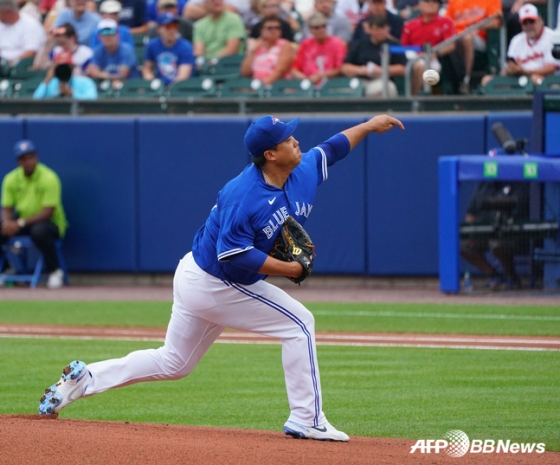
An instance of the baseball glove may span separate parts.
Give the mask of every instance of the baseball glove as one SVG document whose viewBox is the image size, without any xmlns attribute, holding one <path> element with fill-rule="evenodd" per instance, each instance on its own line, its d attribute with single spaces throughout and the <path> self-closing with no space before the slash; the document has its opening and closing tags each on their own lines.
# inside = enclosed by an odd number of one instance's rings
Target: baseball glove
<svg viewBox="0 0 560 465">
<path fill-rule="evenodd" d="M 315 247 L 306 231 L 291 215 L 285 221 L 270 253 L 271 257 L 287 262 L 296 261 L 302 265 L 303 271 L 300 277 L 296 278 L 288 277 L 293 283 L 299 284 L 309 276 L 312 272 L 312 266 L 315 254 Z"/>
</svg>

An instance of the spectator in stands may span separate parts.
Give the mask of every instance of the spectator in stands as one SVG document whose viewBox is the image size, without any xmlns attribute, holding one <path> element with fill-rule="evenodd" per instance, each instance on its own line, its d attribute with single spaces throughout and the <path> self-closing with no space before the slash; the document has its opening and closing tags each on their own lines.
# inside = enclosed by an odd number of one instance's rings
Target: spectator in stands
<svg viewBox="0 0 560 465">
<path fill-rule="evenodd" d="M 351 40 L 353 32 L 351 24 L 347 17 L 339 14 L 334 11 L 335 4 L 335 0 L 315 0 L 315 11 L 324 15 L 327 19 L 327 32 L 330 36 L 334 36 L 338 37 L 347 43 Z M 307 26 L 308 26 L 308 21 L 303 28 L 303 37 L 306 38 L 313 37 L 312 33 Z"/>
<path fill-rule="evenodd" d="M 161 79 L 166 86 L 171 86 L 175 83 L 182 80 L 186 80 L 190 78 L 194 64 L 194 57 L 191 43 L 180 37 L 178 32 L 179 22 L 179 18 L 173 14 L 167 13 L 158 17 L 158 30 L 160 37 L 156 38 L 150 40 L 146 48 L 145 59 L 142 69 L 142 77 L 146 80 Z"/>
<path fill-rule="evenodd" d="M 409 20 L 415 18 L 419 13 L 419 0 L 396 0 L 395 7 L 398 13 L 403 20 Z"/>
<path fill-rule="evenodd" d="M 34 19 L 24 14 L 20 14 L 18 8 L 16 0 L 0 0 L 0 58 L 7 60 L 11 66 L 15 65 L 18 61 L 28 58 L 33 58 L 43 45 L 46 39 L 44 31 L 40 23 Z"/>
<path fill-rule="evenodd" d="M 72 56 L 73 72 L 73 76 L 80 76 L 84 75 L 93 55 L 93 50 L 87 46 L 78 44 L 77 39 L 76 31 L 70 23 L 66 23 L 58 28 L 53 29 L 49 32 L 47 41 L 45 45 L 37 55 L 33 67 L 37 69 L 48 69 L 43 83 L 48 84 L 55 75 L 55 70 L 54 57 L 59 53 L 63 51 L 69 52 Z"/>
<path fill-rule="evenodd" d="M 317 88 L 328 79 L 337 77 L 341 75 L 341 69 L 347 51 L 346 44 L 343 40 L 335 36 L 329 35 L 327 28 L 328 22 L 328 18 L 320 12 L 315 12 L 308 18 L 307 25 L 313 36 L 303 40 L 298 49 L 296 57 L 292 67 L 292 77 L 298 79 L 308 78 Z"/>
<path fill-rule="evenodd" d="M 281 8 L 281 0 L 258 0 L 260 19 L 251 28 L 249 35 L 249 39 L 257 39 L 261 36 L 263 19 L 272 16 L 277 17 L 281 24 L 281 38 L 294 42 L 294 32 L 301 30 L 298 20 L 293 18 Z"/>
<path fill-rule="evenodd" d="M 57 28 L 66 23 L 70 23 L 76 31 L 79 44 L 89 45 L 91 35 L 96 32 L 97 25 L 101 17 L 96 13 L 86 10 L 86 0 L 69 0 L 70 7 L 62 11 L 57 17 L 54 23 L 54 27 Z"/>
<path fill-rule="evenodd" d="M 350 44 L 348 53 L 342 68 L 342 74 L 348 77 L 360 77 L 364 82 L 366 95 L 375 97 L 382 96 L 384 84 L 381 76 L 382 72 L 381 63 L 382 46 L 386 43 L 390 45 L 401 45 L 396 41 L 389 37 L 389 24 L 386 16 L 377 16 L 373 15 L 368 18 L 368 22 L 369 40 L 354 41 Z M 405 72 L 406 58 L 403 54 L 390 54 L 388 71 L 389 77 L 404 76 Z M 398 93 L 395 83 L 389 79 L 387 86 L 387 93 L 389 97 L 396 97 Z"/>
<path fill-rule="evenodd" d="M 181 16 L 179 12 L 184 6 L 184 2 L 182 5 L 176 0 L 157 0 L 156 7 L 157 5 L 157 15 L 159 16 L 166 13 L 170 13 L 178 17 L 179 21 L 179 33 L 182 38 L 187 40 L 192 43 L 193 37 L 193 25 L 191 21 L 186 18 Z M 150 38 L 157 36 L 157 22 L 150 21 L 150 27 L 149 34 Z"/>
<path fill-rule="evenodd" d="M 407 46 L 422 46 L 427 43 L 433 47 L 451 37 L 455 34 L 455 27 L 453 22 L 450 18 L 439 16 L 439 9 L 441 5 L 441 0 L 420 0 L 418 5 L 420 14 L 417 18 L 407 21 L 404 26 L 401 38 L 401 44 Z M 411 88 L 413 96 L 418 94 L 423 86 L 422 73 L 428 68 L 441 72 L 441 65 L 437 56 L 443 56 L 455 50 L 455 45 L 453 42 L 437 53 L 432 54 L 430 61 L 427 64 L 423 58 L 418 59 L 414 55 L 411 56 L 407 54 L 407 58 L 412 59 L 417 59 L 414 63 L 412 69 L 412 83 Z"/>
<path fill-rule="evenodd" d="M 387 20 L 389 28 L 389 39 L 395 41 L 399 41 L 401 36 L 404 22 L 400 16 L 389 11 L 386 7 L 386 0 L 369 0 L 369 16 L 375 15 L 376 16 L 384 16 Z M 353 41 L 357 40 L 368 39 L 369 35 L 367 28 L 368 28 L 368 24 L 367 19 L 362 19 L 354 30 Z"/>
<path fill-rule="evenodd" d="M 370 14 L 369 7 L 369 0 L 337 0 L 335 8 L 335 13 L 342 16 L 346 17 L 349 21 L 351 25 L 353 30 L 357 27 L 358 23 L 363 20 L 367 18 Z"/>
<path fill-rule="evenodd" d="M 504 19 L 506 23 L 507 33 L 507 38 L 508 46 L 514 36 L 522 32 L 519 19 L 519 11 L 524 4 L 546 5 L 547 0 L 534 0 L 530 1 L 526 0 L 501 0 Z"/>
<path fill-rule="evenodd" d="M 496 230 L 509 224 L 521 223 L 527 220 L 529 216 L 529 184 L 524 182 L 479 182 L 468 206 L 465 222 L 470 224 L 489 225 L 493 226 Z M 510 237 L 498 237 L 490 239 L 481 239 L 474 235 L 471 239 L 462 240 L 460 251 L 463 258 L 484 273 L 488 280 L 485 287 L 498 290 L 503 287 L 507 289 L 517 289 L 521 287 L 521 283 L 516 273 L 514 259 L 515 254 L 527 253 L 528 247 L 527 241 Z M 487 256 L 488 251 L 499 261 L 502 270 L 499 270 L 490 263 Z"/>
<path fill-rule="evenodd" d="M 126 79 L 138 77 L 138 65 L 134 49 L 128 44 L 121 42 L 118 33 L 118 23 L 112 19 L 102 19 L 98 26 L 98 34 L 102 43 L 96 47 L 91 63 L 87 69 L 87 73 L 91 78 L 101 80 L 109 80 L 114 88 L 119 88 Z"/>
<path fill-rule="evenodd" d="M 55 97 L 70 98 L 80 100 L 91 100 L 97 98 L 97 89 L 94 81 L 86 76 L 73 76 L 73 71 L 72 54 L 64 50 L 54 56 L 54 76 L 48 83 L 42 82 L 33 94 L 33 99 L 47 99 Z"/>
<path fill-rule="evenodd" d="M 151 25 L 152 24 L 157 23 L 157 18 L 167 11 L 162 11 L 162 2 L 157 0 L 147 0 L 147 18 Z M 171 5 L 172 3 L 174 7 L 173 11 L 169 11 L 179 17 L 182 17 L 182 12 L 187 2 L 186 0 L 174 0 L 173 2 L 166 0 L 166 5 Z"/>
<path fill-rule="evenodd" d="M 552 52 L 553 45 L 552 36 L 553 32 L 550 28 L 546 27 L 535 6 L 531 4 L 526 4 L 519 11 L 519 18 L 523 31 L 512 39 L 507 52 L 507 63 L 501 71 L 502 76 L 528 76 L 535 85 L 539 85 L 546 76 L 554 74 L 560 62 L 554 59 Z M 488 75 L 483 78 L 482 85 L 486 85 L 494 76 Z"/>
<path fill-rule="evenodd" d="M 207 59 L 220 58 L 225 56 L 238 54 L 242 52 L 245 33 L 243 22 L 239 14 L 226 10 L 224 0 L 205 0 L 209 14 L 195 23 L 194 28 L 194 52 L 196 57 L 204 57 Z"/>
<path fill-rule="evenodd" d="M 183 10 L 183 16 L 191 21 L 195 22 L 211 13 L 211 9 L 207 0 L 189 0 Z M 224 3 L 224 10 L 237 14 L 243 17 L 249 13 L 251 9 L 250 0 L 229 0 Z"/>
<path fill-rule="evenodd" d="M 280 79 L 285 79 L 290 77 L 290 71 L 294 56 L 291 44 L 288 40 L 281 38 L 281 23 L 278 17 L 274 16 L 264 17 L 261 26 L 261 36 L 255 41 L 251 42 L 241 66 L 241 75 L 248 77 L 252 77 L 260 80 L 265 85 L 270 85 Z"/>
<path fill-rule="evenodd" d="M 104 0 L 100 5 L 99 9 L 102 19 L 110 19 L 119 23 L 119 16 L 122 10 L 121 3 L 117 0 Z M 135 46 L 135 41 L 129 27 L 122 24 L 118 24 L 118 34 L 120 43 L 124 43 L 129 44 L 133 49 Z M 91 35 L 89 47 L 94 50 L 97 46 L 101 44 L 100 37 L 97 31 Z"/>
<path fill-rule="evenodd" d="M 501 0 L 449 0 L 447 5 L 446 16 L 450 18 L 454 21 L 457 33 L 460 33 L 469 27 L 481 21 L 494 15 L 502 15 Z M 487 36 L 486 30 L 499 27 L 501 22 L 501 18 L 497 18 L 478 31 L 464 36 L 458 43 L 458 50 L 462 58 L 464 65 L 464 77 L 458 91 L 463 94 L 470 94 L 470 81 L 474 63 L 475 51 L 485 52 Z"/>
<path fill-rule="evenodd" d="M 0 233 L 0 243 L 12 237 L 20 235 L 30 236 L 34 244 L 43 254 L 45 261 L 45 270 L 49 275 L 47 284 L 48 288 L 60 288 L 63 284 L 63 273 L 60 267 L 54 243 L 58 239 L 63 237 L 67 228 L 66 218 L 61 199 L 61 183 L 56 173 L 39 161 L 35 144 L 29 140 L 21 140 L 14 145 L 14 153 L 18 167 L 5 175 L 2 184 L 1 200 L 2 210 Z"/>
<path fill-rule="evenodd" d="M 119 15 L 119 24 L 124 25 L 130 28 L 130 32 L 134 35 L 139 34 L 145 34 L 148 32 L 149 26 L 146 13 L 147 5 L 146 0 L 119 0 L 121 3 L 122 9 Z"/>
<path fill-rule="evenodd" d="M 44 29 L 47 33 L 54 27 L 54 23 L 56 20 L 59 14 L 67 8 L 66 0 L 41 0 L 39 8 L 41 12 L 45 11 L 44 15 L 43 24 Z"/>
</svg>

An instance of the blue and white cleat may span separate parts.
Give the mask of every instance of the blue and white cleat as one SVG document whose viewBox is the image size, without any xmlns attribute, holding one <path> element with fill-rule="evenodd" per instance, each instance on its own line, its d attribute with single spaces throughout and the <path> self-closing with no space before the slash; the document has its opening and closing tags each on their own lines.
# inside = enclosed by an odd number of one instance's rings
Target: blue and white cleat
<svg viewBox="0 0 560 465">
<path fill-rule="evenodd" d="M 39 411 L 39 415 L 49 415 L 57 412 L 84 395 L 88 385 L 91 375 L 84 362 L 76 360 L 72 362 L 63 369 L 62 375 L 59 381 L 48 388 L 40 400 Z"/>
<path fill-rule="evenodd" d="M 349 441 L 349 436 L 343 432 L 337 430 L 327 421 L 320 426 L 310 427 L 304 426 L 290 420 L 288 420 L 284 426 L 284 433 L 297 439 L 312 439 L 324 441 L 338 441 L 345 442 Z"/>
</svg>

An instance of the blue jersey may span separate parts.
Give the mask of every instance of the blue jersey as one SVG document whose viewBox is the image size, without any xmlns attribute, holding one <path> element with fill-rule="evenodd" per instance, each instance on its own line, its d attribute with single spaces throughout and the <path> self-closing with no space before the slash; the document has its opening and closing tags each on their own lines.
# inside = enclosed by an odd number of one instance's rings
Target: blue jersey
<svg viewBox="0 0 560 465">
<path fill-rule="evenodd" d="M 328 176 L 327 166 L 349 153 L 335 154 L 336 146 L 328 141 L 303 154 L 300 164 L 291 172 L 283 189 L 267 184 L 263 177 L 261 169 L 253 164 L 247 166 L 241 174 L 227 183 L 218 195 L 217 203 L 213 208 L 206 222 L 198 231 L 195 237 L 192 251 L 196 263 L 207 272 L 223 280 L 246 284 L 253 284 L 267 276 L 235 266 L 228 262 L 228 258 L 253 248 L 261 251 L 268 255 L 286 218 L 292 216 L 303 225 L 312 211 L 317 188 Z"/>
<path fill-rule="evenodd" d="M 112 75 L 118 75 L 120 66 L 127 66 L 130 70 L 128 78 L 139 77 L 137 59 L 134 51 L 132 47 L 125 43 L 119 43 L 118 49 L 112 54 L 108 52 L 102 44 L 98 45 L 95 50 L 92 61 L 101 71 L 106 72 Z"/>
<path fill-rule="evenodd" d="M 175 44 L 171 47 L 166 47 L 162 42 L 161 38 L 157 37 L 150 40 L 146 48 L 145 55 L 145 59 L 155 63 L 155 75 L 159 78 L 167 85 L 174 81 L 177 76 L 179 66 L 185 64 L 194 65 L 194 57 L 191 43 L 184 39 L 178 38 Z"/>
</svg>

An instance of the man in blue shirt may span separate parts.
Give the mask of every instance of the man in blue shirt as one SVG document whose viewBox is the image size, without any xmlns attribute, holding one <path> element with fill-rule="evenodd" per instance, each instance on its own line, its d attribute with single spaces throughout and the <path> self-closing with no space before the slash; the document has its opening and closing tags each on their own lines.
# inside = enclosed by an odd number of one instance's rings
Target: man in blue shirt
<svg viewBox="0 0 560 465">
<path fill-rule="evenodd" d="M 70 23 L 76 31 L 79 44 L 85 45 L 89 45 L 91 35 L 96 31 L 97 25 L 101 18 L 97 13 L 86 10 L 86 0 L 69 0 L 70 8 L 63 10 L 56 19 L 54 24 L 54 28 L 57 28 L 66 23 Z"/>
<path fill-rule="evenodd" d="M 106 79 L 111 80 L 114 87 L 117 87 L 122 81 L 132 77 L 138 77 L 137 62 L 136 56 L 133 49 L 130 45 L 121 42 L 118 33 L 118 24 L 113 19 L 102 19 L 99 23 L 97 32 L 102 43 L 96 47 L 92 60 L 87 70 L 87 74 L 94 79 Z"/>
<path fill-rule="evenodd" d="M 290 414 L 284 425 L 284 433 L 295 438 L 348 442 L 349 436 L 331 426 L 322 410 L 322 393 L 316 352 L 314 318 L 309 310 L 278 287 L 265 281 L 267 275 L 299 278 L 304 268 L 297 262 L 284 262 L 269 255 L 286 218 L 291 216 L 304 224 L 312 210 L 318 185 L 328 179 L 328 167 L 345 157 L 363 138 L 372 133 L 383 133 L 397 127 L 405 129 L 400 120 L 384 115 L 380 115 L 339 133 L 305 153 L 301 152 L 298 141 L 293 136 L 300 118 L 285 123 L 272 116 L 261 117 L 252 123 L 245 135 L 244 143 L 252 158 L 252 163 L 222 188 L 205 224 L 196 233 L 192 251 L 179 262 L 174 280 L 172 313 L 164 344 L 161 348 L 136 351 L 123 358 L 88 364 L 75 359 L 64 369 L 61 380 L 46 390 L 39 407 L 40 415 L 55 413 L 80 397 L 92 395 L 114 388 L 146 381 L 179 379 L 190 374 L 202 357 L 226 327 L 257 333 L 282 340 L 282 357 Z"/>
<path fill-rule="evenodd" d="M 33 95 L 33 99 L 45 99 L 57 97 L 74 99 L 79 100 L 90 100 L 97 99 L 98 95 L 96 86 L 94 81 L 88 77 L 84 76 L 73 76 L 73 69 L 72 54 L 67 51 L 60 51 L 54 58 L 55 67 L 54 70 L 54 77 L 48 83 L 42 82 L 35 91 Z"/>
<path fill-rule="evenodd" d="M 179 22 L 177 16 L 167 13 L 158 17 L 158 32 L 161 37 L 151 39 L 146 48 L 145 59 L 142 69 L 142 77 L 147 80 L 152 80 L 157 77 L 163 81 L 166 86 L 170 86 L 179 81 L 188 79 L 191 75 L 194 63 L 193 49 L 191 43 L 179 36 L 178 30 Z"/>
<path fill-rule="evenodd" d="M 145 34 L 148 30 L 148 23 L 146 13 L 146 0 L 121 0 L 122 9 L 119 16 L 119 23 L 130 28 L 130 32 L 133 34 Z"/>
</svg>

